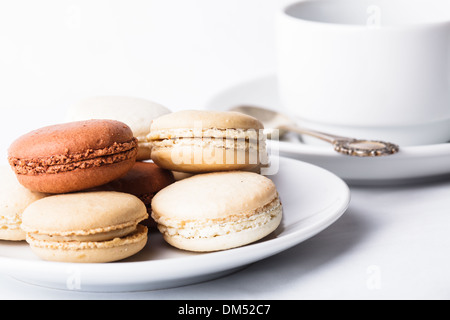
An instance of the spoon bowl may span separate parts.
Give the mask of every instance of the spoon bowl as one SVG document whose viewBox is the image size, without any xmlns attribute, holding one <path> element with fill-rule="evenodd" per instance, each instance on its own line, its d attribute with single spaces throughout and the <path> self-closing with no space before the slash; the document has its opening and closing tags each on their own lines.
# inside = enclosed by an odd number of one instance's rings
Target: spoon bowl
<svg viewBox="0 0 450 320">
<path fill-rule="evenodd" d="M 233 108 L 229 110 L 246 114 L 255 118 L 262 122 L 264 126 L 264 132 L 267 136 L 268 139 L 273 139 L 271 138 L 276 136 L 273 131 L 278 130 L 278 136 L 280 139 L 286 135 L 289 131 L 286 127 L 296 126 L 295 122 L 285 115 L 272 110 L 254 106 L 241 105 Z"/>
</svg>

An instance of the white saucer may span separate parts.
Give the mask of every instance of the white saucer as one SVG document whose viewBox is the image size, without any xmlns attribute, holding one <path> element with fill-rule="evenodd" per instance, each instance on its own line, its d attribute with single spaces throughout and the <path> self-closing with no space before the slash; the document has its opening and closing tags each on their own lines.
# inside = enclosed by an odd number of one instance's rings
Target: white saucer
<svg viewBox="0 0 450 320">
<path fill-rule="evenodd" d="M 201 254 L 182 251 L 166 245 L 158 231 L 151 231 L 146 248 L 134 257 L 120 262 L 105 264 L 81 264 L 48 262 L 40 260 L 33 254 L 26 242 L 16 243 L 0 241 L 0 272 L 25 282 L 47 287 L 69 290 L 108 292 L 140 291 L 175 287 L 209 280 L 229 274 L 247 265 L 276 254 L 300 243 L 317 234 L 339 219 L 348 207 L 350 200 L 350 192 L 348 186 L 339 178 L 328 171 L 310 164 L 285 158 L 274 158 L 271 162 L 280 164 L 278 173 L 270 177 L 276 183 L 283 205 L 283 222 L 276 231 L 259 242 L 239 248 L 218 252 Z"/>
<path fill-rule="evenodd" d="M 403 147 L 399 153 L 391 156 L 375 158 L 359 158 L 340 155 L 333 150 L 330 145 L 310 145 L 295 141 L 282 141 L 277 143 L 269 142 L 275 153 L 279 151 L 280 155 L 305 161 L 325 168 L 347 181 L 350 184 L 367 185 L 399 184 L 432 180 L 450 177 L 450 143 L 444 144 Z M 206 108 L 213 110 L 227 110 L 235 106 L 245 104 L 256 105 L 280 111 L 281 104 L 277 88 L 277 81 L 276 76 L 270 75 L 239 84 L 218 94 L 207 103 Z"/>
</svg>

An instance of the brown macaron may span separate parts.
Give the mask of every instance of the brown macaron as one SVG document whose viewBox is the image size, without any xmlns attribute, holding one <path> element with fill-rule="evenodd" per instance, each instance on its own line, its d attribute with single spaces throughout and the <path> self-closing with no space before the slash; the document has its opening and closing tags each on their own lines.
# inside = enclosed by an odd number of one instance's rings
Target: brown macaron
<svg viewBox="0 0 450 320">
<path fill-rule="evenodd" d="M 52 194 L 74 192 L 103 185 L 124 175 L 132 168 L 136 160 L 137 150 L 137 141 L 129 127 L 122 122 L 110 120 L 91 120 L 50 126 L 33 131 L 17 139 L 10 147 L 8 153 L 8 160 L 20 183 L 27 188 L 34 191 Z"/>
<path fill-rule="evenodd" d="M 174 174 L 171 171 L 160 168 L 156 164 L 149 162 L 136 162 L 132 169 L 124 176 L 100 187 L 94 188 L 95 191 L 113 191 L 131 194 L 137 197 L 146 205 L 148 213 L 151 214 L 151 202 L 156 193 L 175 182 Z M 156 227 L 156 224 L 151 217 L 142 223 L 148 227 Z"/>
</svg>

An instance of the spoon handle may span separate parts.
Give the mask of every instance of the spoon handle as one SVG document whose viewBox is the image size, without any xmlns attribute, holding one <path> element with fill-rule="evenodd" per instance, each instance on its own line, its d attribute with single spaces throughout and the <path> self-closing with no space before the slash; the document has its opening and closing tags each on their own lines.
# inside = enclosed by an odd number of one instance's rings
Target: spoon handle
<svg viewBox="0 0 450 320">
<path fill-rule="evenodd" d="M 301 135 L 306 135 L 314 137 L 329 143 L 333 144 L 338 140 L 344 140 L 348 141 L 355 140 L 351 138 L 334 135 L 304 128 L 295 126 L 294 126 L 283 125 L 279 127 L 280 130 L 284 130 L 288 131 L 295 132 Z"/>
<path fill-rule="evenodd" d="M 335 151 L 346 155 L 362 157 L 372 157 L 390 155 L 397 153 L 399 150 L 399 146 L 388 142 L 368 140 L 360 140 L 352 138 L 339 136 L 313 130 L 305 129 L 300 127 L 283 125 L 278 128 L 281 130 L 285 130 L 295 132 L 301 135 L 308 135 L 325 141 L 333 145 Z"/>
</svg>

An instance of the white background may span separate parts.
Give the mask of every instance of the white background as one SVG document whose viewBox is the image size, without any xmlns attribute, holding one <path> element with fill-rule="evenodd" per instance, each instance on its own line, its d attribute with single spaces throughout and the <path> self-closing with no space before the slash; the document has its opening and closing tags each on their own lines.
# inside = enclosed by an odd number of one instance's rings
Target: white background
<svg viewBox="0 0 450 320">
<path fill-rule="evenodd" d="M 148 0 L 0 0 L 0 155 L 3 163 L 8 145 L 19 135 L 44 125 L 62 121 L 67 107 L 80 99 L 94 95 L 112 94 L 137 96 L 159 102 L 174 110 L 189 108 L 202 108 L 209 99 L 222 90 L 239 82 L 275 72 L 274 13 L 289 1 L 273 0 Z M 399 187 L 375 188 L 352 188 L 352 203 L 344 217 L 326 231 L 302 244 L 283 253 L 255 264 L 242 271 L 222 279 L 185 287 L 144 293 L 104 294 L 65 292 L 31 286 L 0 275 L 0 299 L 88 299 L 92 298 L 137 299 L 357 299 L 450 298 L 450 261 L 448 257 L 450 222 L 450 182 L 441 182 Z"/>
<path fill-rule="evenodd" d="M 173 110 L 202 107 L 207 100 L 217 92 L 242 80 L 270 73 L 275 70 L 274 29 L 274 13 L 288 0 L 76 0 L 18 0 L 12 1 L 0 0 L 0 128 L 1 132 L 0 155 L 3 161 L 6 148 L 17 136 L 39 127 L 61 121 L 68 106 L 85 97 L 100 95 L 125 95 L 141 97 L 161 103 Z"/>
</svg>

